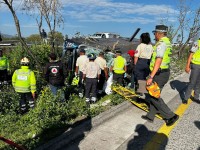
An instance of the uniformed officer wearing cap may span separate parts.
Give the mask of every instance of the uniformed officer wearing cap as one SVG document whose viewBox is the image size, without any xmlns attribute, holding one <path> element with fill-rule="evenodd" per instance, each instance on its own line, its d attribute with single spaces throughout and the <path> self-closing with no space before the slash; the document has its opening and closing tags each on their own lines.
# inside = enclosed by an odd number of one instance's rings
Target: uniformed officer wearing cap
<svg viewBox="0 0 200 150">
<path fill-rule="evenodd" d="M 113 80 L 117 82 L 119 84 L 123 85 L 123 80 L 125 72 L 126 74 L 127 69 L 126 64 L 126 59 L 120 55 L 123 53 L 120 51 L 116 51 L 116 59 L 115 57 L 112 63 L 110 68 L 110 72 L 113 72 Z"/>
<path fill-rule="evenodd" d="M 190 56 L 189 54 L 185 70 L 187 74 L 191 72 L 189 80 L 191 80 L 190 81 L 185 92 L 185 96 L 183 102 L 185 104 L 187 104 L 187 102 L 191 95 L 192 90 L 194 90 L 194 97 L 192 97 L 192 101 L 193 100 L 198 103 L 200 103 L 199 97 L 200 93 L 200 37 L 193 45 L 190 51 Z"/>
<path fill-rule="evenodd" d="M 161 91 L 162 89 L 167 82 L 169 78 L 170 74 L 169 66 L 170 64 L 171 44 L 169 38 L 167 38 L 167 33 L 168 27 L 164 25 L 157 25 L 154 31 L 153 32 L 155 36 L 156 41 L 156 45 L 154 46 L 154 50 L 153 54 L 151 58 L 150 67 L 150 74 L 148 77 L 146 82 L 147 86 L 152 84 L 152 82 L 156 82 L 160 88 Z M 142 116 L 142 118 L 148 121 L 153 122 L 154 118 L 157 113 L 161 115 L 165 121 L 167 126 L 171 126 L 173 124 L 178 120 L 179 116 L 173 113 L 165 103 L 162 98 L 156 98 L 152 96 L 149 95 L 148 101 L 150 102 L 150 109 L 146 116 Z"/>
</svg>

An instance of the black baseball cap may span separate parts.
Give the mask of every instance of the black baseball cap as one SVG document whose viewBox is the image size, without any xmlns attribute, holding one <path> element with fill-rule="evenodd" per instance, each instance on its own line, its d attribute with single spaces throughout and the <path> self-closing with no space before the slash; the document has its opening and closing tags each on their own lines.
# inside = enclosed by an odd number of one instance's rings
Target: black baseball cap
<svg viewBox="0 0 200 150">
<path fill-rule="evenodd" d="M 117 54 L 121 54 L 123 53 L 119 50 L 116 50 L 115 53 Z"/>
<path fill-rule="evenodd" d="M 81 54 L 82 53 L 85 53 L 85 50 L 84 49 L 80 49 Z"/>
</svg>

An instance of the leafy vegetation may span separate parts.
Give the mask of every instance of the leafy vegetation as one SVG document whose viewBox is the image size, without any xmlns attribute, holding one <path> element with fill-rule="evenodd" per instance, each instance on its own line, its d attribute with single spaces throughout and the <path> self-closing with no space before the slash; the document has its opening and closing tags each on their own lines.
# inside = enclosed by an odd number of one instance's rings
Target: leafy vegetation
<svg viewBox="0 0 200 150">
<path fill-rule="evenodd" d="M 59 135 L 65 131 L 78 120 L 82 118 L 86 118 L 88 116 L 93 117 L 115 105 L 117 105 L 123 102 L 124 98 L 119 95 L 114 93 L 110 95 L 106 95 L 101 98 L 97 103 L 91 105 L 91 107 L 88 107 L 84 100 L 79 98 L 76 93 L 78 93 L 76 86 L 67 86 L 63 89 L 65 92 L 66 97 L 68 97 L 67 101 L 61 101 L 61 91 L 58 92 L 57 96 L 52 95 L 52 94 L 44 79 L 43 72 L 39 72 L 37 66 L 31 58 L 29 58 L 31 63 L 30 67 L 35 73 L 37 81 L 37 87 L 38 99 L 37 97 L 35 108 L 30 110 L 29 112 L 24 115 L 19 115 L 19 97 L 17 93 L 15 93 L 13 87 L 10 85 L 5 85 L 0 88 L 2 94 L 0 96 L 0 135 L 6 138 L 10 139 L 19 144 L 20 144 L 29 149 L 33 149 L 55 137 Z M 48 60 L 48 55 L 51 51 L 51 46 L 44 44 L 39 45 L 32 45 L 30 48 L 31 52 L 36 56 L 42 66 L 45 66 Z M 14 72 L 14 70 L 20 68 L 20 59 L 24 56 L 28 56 L 27 51 L 23 51 L 21 47 L 19 46 L 14 49 L 6 53 L 10 59 L 11 67 L 11 72 Z M 172 74 L 171 78 L 182 72 L 185 66 L 185 62 L 187 57 L 187 53 L 181 59 L 173 55 L 172 60 Z M 0 142 L 0 149 L 9 149 L 11 147 L 2 142 Z M 62 54 L 60 49 L 57 50 L 58 55 Z"/>
<path fill-rule="evenodd" d="M 61 96 L 61 91 L 58 92 L 57 96 L 52 95 L 52 94 L 45 80 L 44 81 L 43 73 L 38 71 L 37 67 L 31 59 L 30 57 L 31 62 L 30 67 L 35 73 L 37 80 L 37 87 L 38 99 L 37 97 L 35 108 L 30 110 L 24 115 L 19 114 L 19 96 L 13 89 L 12 85 L 1 86 L 0 105 L 0 135 L 17 143 L 20 144 L 29 149 L 33 149 L 46 142 L 52 138 L 59 135 L 65 131 L 79 118 L 83 118 L 89 116 L 93 117 L 104 111 L 108 109 L 113 105 L 116 105 L 124 101 L 122 97 L 116 94 L 111 95 L 107 95 L 103 97 L 96 103 L 89 108 L 86 104 L 84 100 L 79 98 L 76 93 L 77 93 L 76 87 L 68 86 L 63 89 L 69 100 L 63 102 Z M 47 63 L 48 59 L 48 55 L 50 51 L 50 46 L 46 45 L 32 45 L 30 48 L 31 52 L 35 55 L 43 66 Z M 28 54 L 19 47 L 17 47 L 11 51 L 7 54 L 10 59 L 11 67 L 11 72 L 14 72 L 14 70 L 20 68 L 20 59 L 24 56 L 28 56 Z M 0 149 L 10 149 L 10 146 L 0 141 Z M 111 101 L 109 105 L 103 107 L 102 103 L 109 99 Z"/>
</svg>

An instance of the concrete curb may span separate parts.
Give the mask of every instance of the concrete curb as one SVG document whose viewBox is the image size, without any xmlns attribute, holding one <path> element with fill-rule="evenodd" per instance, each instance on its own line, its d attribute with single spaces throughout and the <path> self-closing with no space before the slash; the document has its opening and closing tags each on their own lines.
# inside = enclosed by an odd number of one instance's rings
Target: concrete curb
<svg viewBox="0 0 200 150">
<path fill-rule="evenodd" d="M 38 150 L 58 150 L 67 145 L 71 143 L 76 139 L 84 137 L 87 133 L 88 132 L 92 130 L 104 122 L 108 120 L 116 115 L 121 112 L 132 106 L 131 102 L 125 101 L 124 102 L 116 106 L 112 107 L 108 110 L 104 112 L 93 118 L 86 118 L 84 122 L 78 125 L 73 128 L 71 128 L 67 131 L 61 135 L 53 139 L 47 143 L 35 149 Z"/>
</svg>

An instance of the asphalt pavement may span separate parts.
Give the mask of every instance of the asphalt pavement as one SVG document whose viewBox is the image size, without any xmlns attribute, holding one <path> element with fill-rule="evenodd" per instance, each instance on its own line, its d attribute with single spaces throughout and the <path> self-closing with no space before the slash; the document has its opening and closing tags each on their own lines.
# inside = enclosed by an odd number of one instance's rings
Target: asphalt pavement
<svg viewBox="0 0 200 150">
<path fill-rule="evenodd" d="M 200 150 L 200 104 L 190 101 L 187 105 L 183 104 L 180 97 L 182 92 L 187 85 L 189 77 L 189 74 L 184 73 L 179 76 L 169 81 L 164 88 L 161 95 L 164 100 L 167 104 L 172 110 L 180 115 L 180 117 L 176 124 L 170 127 L 166 126 L 163 120 L 156 118 L 153 123 L 147 122 L 140 117 L 147 113 L 127 101 L 101 114 L 94 118 L 88 118 L 85 122 L 74 128 L 67 131 L 60 136 L 56 138 L 39 148 L 39 149 L 58 150 L 140 150 L 144 149 L 149 150 L 158 150 L 156 149 L 165 150 Z"/>
</svg>

